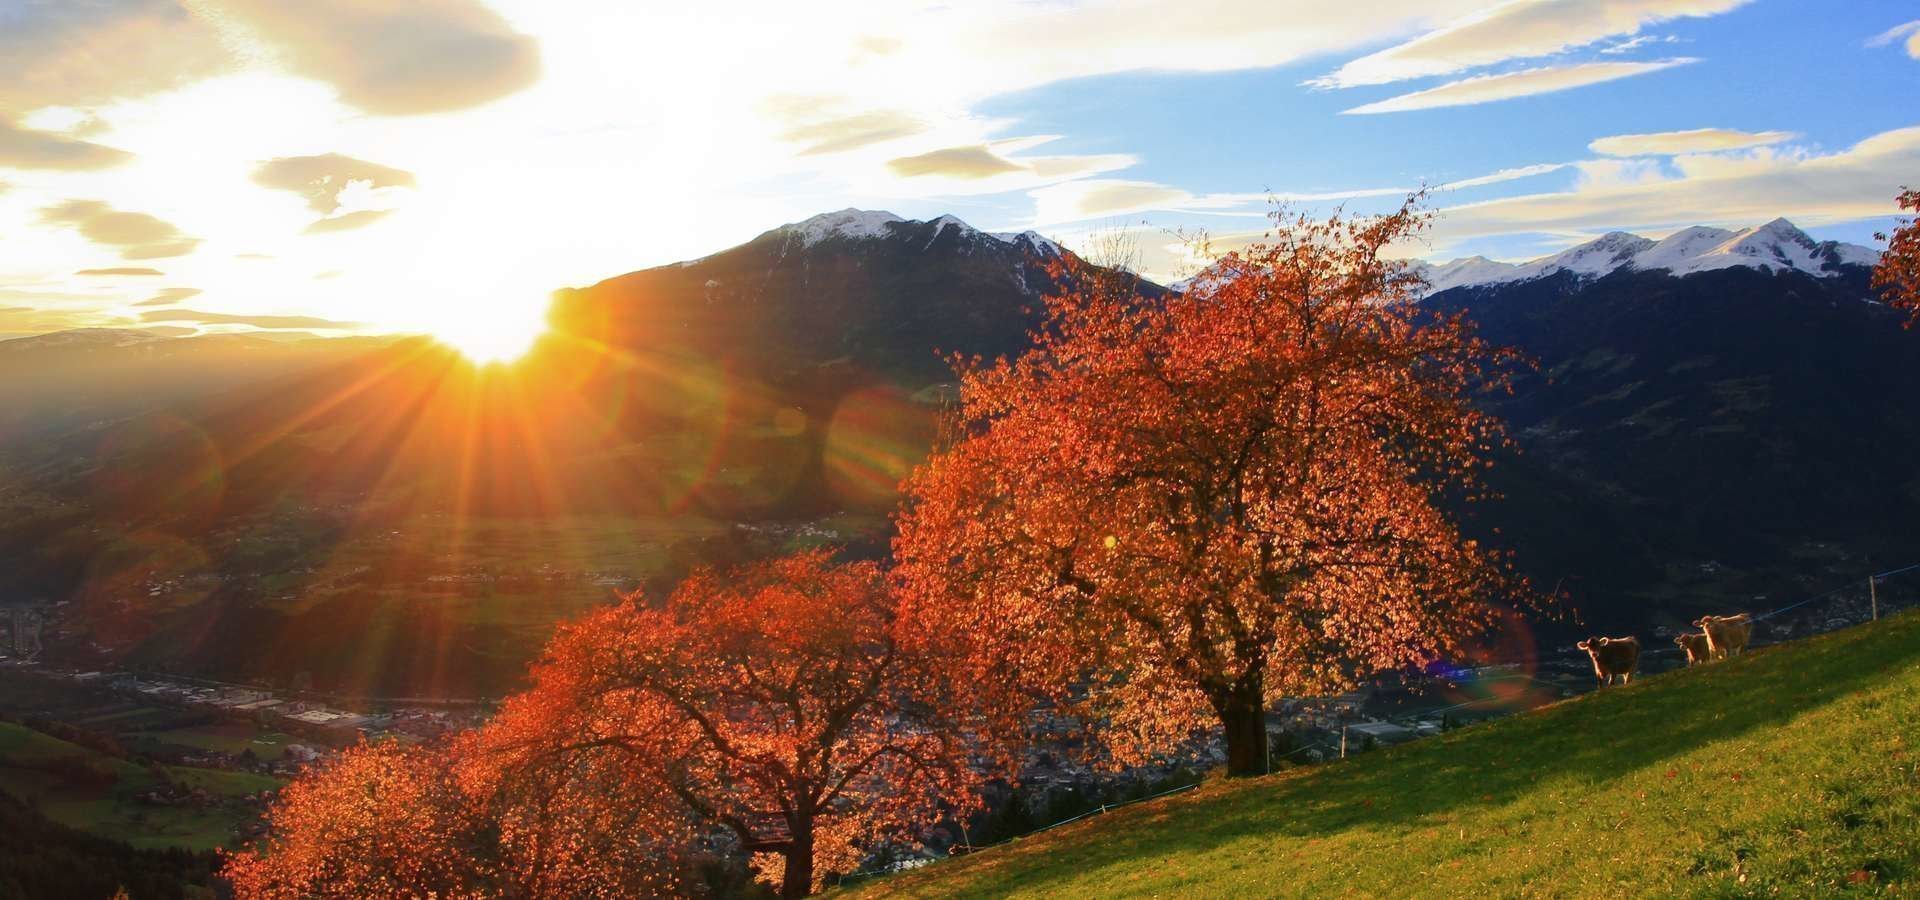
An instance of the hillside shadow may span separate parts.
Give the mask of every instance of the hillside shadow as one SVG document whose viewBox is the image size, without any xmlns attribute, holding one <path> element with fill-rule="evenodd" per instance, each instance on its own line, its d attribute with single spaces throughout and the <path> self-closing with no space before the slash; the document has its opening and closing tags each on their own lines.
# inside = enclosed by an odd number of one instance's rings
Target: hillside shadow
<svg viewBox="0 0 1920 900">
<path fill-rule="evenodd" d="M 1783 647 L 1705 668 L 1672 673 L 1630 687 L 1606 690 L 1486 727 L 1472 728 L 1293 775 L 1234 785 L 1162 805 L 1148 804 L 1088 823 L 1075 841 L 1008 849 L 1047 854 L 1046 866 L 1002 865 L 986 856 L 968 862 L 979 867 L 970 886 L 991 894 L 1013 889 L 1049 894 L 1060 879 L 1149 856 L 1198 855 L 1253 834 L 1288 840 L 1327 837 L 1358 827 L 1403 826 L 1460 812 L 1503 805 L 1548 783 L 1572 778 L 1603 790 L 1606 783 L 1707 745 L 1782 725 L 1920 661 L 1920 615 L 1881 622 L 1873 631 L 1818 640 L 1791 653 Z"/>
</svg>

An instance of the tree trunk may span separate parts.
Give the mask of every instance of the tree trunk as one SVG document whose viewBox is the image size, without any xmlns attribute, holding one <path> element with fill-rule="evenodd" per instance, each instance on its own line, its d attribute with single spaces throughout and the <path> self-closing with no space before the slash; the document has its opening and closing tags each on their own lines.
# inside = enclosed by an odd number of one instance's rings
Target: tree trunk
<svg viewBox="0 0 1920 900">
<path fill-rule="evenodd" d="M 1227 775 L 1232 778 L 1265 775 L 1268 771 L 1268 741 L 1265 723 L 1264 694 L 1260 677 L 1256 673 L 1243 680 L 1214 701 L 1213 705 L 1222 723 L 1227 752 Z"/>
<path fill-rule="evenodd" d="M 791 841 L 785 853 L 785 864 L 780 896 L 785 900 L 808 897 L 812 892 L 814 871 L 814 837 L 812 820 L 808 818 L 793 824 Z"/>
</svg>

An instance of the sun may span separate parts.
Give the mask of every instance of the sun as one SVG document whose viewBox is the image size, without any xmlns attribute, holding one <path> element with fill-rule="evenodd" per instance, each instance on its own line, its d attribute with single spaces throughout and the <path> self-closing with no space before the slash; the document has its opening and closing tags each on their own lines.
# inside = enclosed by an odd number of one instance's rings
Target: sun
<svg viewBox="0 0 1920 900">
<path fill-rule="evenodd" d="M 456 319 L 435 325 L 430 331 L 436 339 L 453 348 L 475 364 L 482 365 L 511 363 L 526 354 L 547 328 L 544 305 L 537 307 L 501 303 L 482 309 L 460 310 Z"/>
</svg>

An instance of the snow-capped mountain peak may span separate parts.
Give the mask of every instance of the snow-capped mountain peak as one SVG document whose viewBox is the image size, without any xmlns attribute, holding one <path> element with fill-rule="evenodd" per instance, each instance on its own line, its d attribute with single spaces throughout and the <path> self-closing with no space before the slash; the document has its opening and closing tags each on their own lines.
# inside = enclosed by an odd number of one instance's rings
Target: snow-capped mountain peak
<svg viewBox="0 0 1920 900">
<path fill-rule="evenodd" d="M 795 237 L 806 247 L 834 238 L 861 240 L 890 238 L 898 231 L 911 230 L 936 239 L 949 228 L 957 228 L 963 237 L 979 237 L 1026 248 L 1043 257 L 1057 256 L 1064 252 L 1057 243 L 1032 231 L 994 233 L 977 229 L 955 216 L 948 214 L 926 221 L 907 219 L 887 211 L 871 211 L 850 208 L 818 215 L 774 229 L 771 233 Z M 930 228 L 928 232 L 916 231 L 922 227 Z"/>
<path fill-rule="evenodd" d="M 848 208 L 839 211 L 819 214 L 799 222 L 786 225 L 776 230 L 797 236 L 804 244 L 811 245 L 833 237 L 843 237 L 856 239 L 886 237 L 890 232 L 888 226 L 908 221 L 893 213 L 885 211 L 871 211 Z"/>
<path fill-rule="evenodd" d="M 1490 283 L 1507 280 L 1519 267 L 1513 264 L 1495 261 L 1482 256 L 1474 256 L 1427 268 L 1424 273 L 1429 285 L 1429 291 L 1436 292 L 1459 286 Z"/>
<path fill-rule="evenodd" d="M 1871 266 L 1879 259 L 1879 252 L 1867 247 L 1830 241 L 1817 242 L 1788 220 L 1781 218 L 1740 231 L 1704 226 L 1684 228 L 1657 241 L 1624 232 L 1612 232 L 1559 253 L 1514 266 L 1477 257 L 1418 267 L 1434 292 L 1456 287 L 1511 283 L 1567 273 L 1583 279 L 1596 278 L 1621 270 L 1647 271 L 1664 270 L 1675 276 L 1742 266 L 1771 271 L 1797 271 L 1817 277 L 1840 275 L 1844 266 Z"/>
</svg>

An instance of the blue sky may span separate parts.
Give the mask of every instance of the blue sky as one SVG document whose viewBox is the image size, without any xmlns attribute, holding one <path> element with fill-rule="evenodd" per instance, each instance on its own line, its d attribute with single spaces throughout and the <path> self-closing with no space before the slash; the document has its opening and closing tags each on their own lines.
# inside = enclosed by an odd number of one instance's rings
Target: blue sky
<svg viewBox="0 0 1920 900">
<path fill-rule="evenodd" d="M 1174 235 L 1204 230 L 1223 248 L 1257 235 L 1272 193 L 1303 209 L 1378 210 L 1425 184 L 1438 218 L 1416 256 L 1530 259 L 1616 228 L 1656 236 L 1690 225 L 1751 226 L 1785 215 L 1818 236 L 1865 243 L 1891 223 L 1897 188 L 1920 180 L 1920 6 L 1909 0 L 844 0 L 670 4 L 556 0 L 329 0 L 99 0 L 0 5 L 0 171 L 0 336 L 83 326 L 434 332 L 454 340 L 525 339 L 540 328 L 551 291 L 715 251 L 820 212 L 858 206 L 926 219 L 949 212 L 989 230 L 1036 229 L 1076 247 L 1115 231 L 1131 231 L 1148 274 L 1175 278 L 1199 264 Z"/>
<path fill-rule="evenodd" d="M 1377 115 L 1341 115 L 1344 110 L 1447 79 L 1333 90 L 1304 86 L 1353 54 L 1318 57 L 1274 68 L 1206 74 L 1146 71 L 1078 79 L 991 98 L 980 111 L 1019 122 L 1021 130 L 1065 134 L 1057 149 L 1074 153 L 1133 152 L 1141 158 L 1126 177 L 1178 185 L 1196 194 L 1259 191 L 1318 193 L 1402 185 L 1436 185 L 1506 169 L 1591 159 L 1590 142 L 1611 135 L 1712 128 L 1792 132 L 1791 146 L 1815 153 L 1844 150 L 1866 137 L 1920 123 L 1920 63 L 1894 46 L 1867 47 L 1868 41 L 1920 15 L 1920 8 L 1900 0 L 1760 0 L 1715 17 L 1673 20 L 1644 32 L 1659 39 L 1621 53 L 1571 51 L 1569 59 L 1660 59 L 1683 55 L 1700 61 L 1654 73 L 1559 92 L 1475 105 Z M 1568 243 L 1565 235 L 1520 233 L 1469 240 L 1448 250 L 1514 259 L 1549 252 Z M 1491 199 L 1573 187 L 1580 177 L 1575 169 L 1562 170 L 1438 198 L 1436 202 Z M 1887 215 L 1808 227 L 1817 237 L 1867 243 L 1895 221 Z M 1154 211 L 1112 220 L 1195 223 L 1217 231 L 1245 227 L 1233 218 Z M 991 207 L 1003 223 L 1016 223 L 1031 212 L 1025 197 L 1015 195 Z M 1343 201 L 1349 209 L 1378 210 L 1393 198 Z M 1640 222 L 1595 222 L 1598 229 L 1633 228 Z M 1490 71 L 1521 69 L 1535 63 L 1518 60 Z"/>
</svg>

